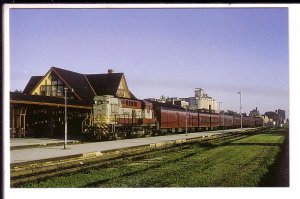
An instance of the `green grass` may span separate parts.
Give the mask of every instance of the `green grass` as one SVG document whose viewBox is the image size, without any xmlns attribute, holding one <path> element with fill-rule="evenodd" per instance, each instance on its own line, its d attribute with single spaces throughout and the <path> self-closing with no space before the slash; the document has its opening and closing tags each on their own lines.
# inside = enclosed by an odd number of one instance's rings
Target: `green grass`
<svg viewBox="0 0 300 199">
<path fill-rule="evenodd" d="M 246 187 L 254 187 L 258 186 L 263 176 L 267 174 L 269 166 L 274 162 L 277 155 L 284 140 L 284 129 L 273 129 L 260 134 L 242 137 L 240 140 L 235 138 L 219 141 L 212 141 L 204 143 L 197 143 L 185 148 L 181 148 L 165 151 L 157 151 L 138 160 L 128 160 L 124 161 L 120 164 L 115 164 L 105 168 L 96 168 L 87 170 L 74 174 L 59 177 L 55 177 L 44 181 L 27 183 L 20 187 Z"/>
</svg>

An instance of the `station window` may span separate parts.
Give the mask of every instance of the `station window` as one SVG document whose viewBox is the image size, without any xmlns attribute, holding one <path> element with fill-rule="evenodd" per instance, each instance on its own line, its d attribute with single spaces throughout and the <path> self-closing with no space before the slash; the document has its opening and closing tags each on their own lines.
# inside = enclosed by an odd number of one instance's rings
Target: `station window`
<svg viewBox="0 0 300 199">
<path fill-rule="evenodd" d="M 57 96 L 57 87 L 53 86 L 52 89 L 52 94 L 53 96 Z"/>
<path fill-rule="evenodd" d="M 45 82 L 46 85 L 42 85 L 40 88 L 40 91 L 41 95 L 52 96 L 64 96 L 64 88 L 63 84 L 59 79 L 56 74 L 51 74 L 50 79 L 51 79 L 50 84 L 51 85 L 47 85 L 47 79 Z"/>
<path fill-rule="evenodd" d="M 48 85 L 46 87 L 46 94 L 47 96 L 51 96 L 52 91 L 51 93 L 51 87 L 52 86 Z"/>
<path fill-rule="evenodd" d="M 64 87 L 62 83 L 59 79 L 57 75 L 55 74 L 51 74 L 50 79 L 51 77 L 51 85 L 47 86 L 46 91 L 46 95 L 49 96 L 64 96 Z"/>
<path fill-rule="evenodd" d="M 125 91 L 122 89 L 118 89 L 117 94 L 118 97 L 125 97 Z"/>
<path fill-rule="evenodd" d="M 63 86 L 60 86 L 59 84 L 57 92 L 57 96 L 63 96 L 64 94 L 64 90 Z"/>
<path fill-rule="evenodd" d="M 57 79 L 57 77 L 56 76 L 52 76 L 52 85 L 57 85 L 58 84 Z"/>
<path fill-rule="evenodd" d="M 45 95 L 46 88 L 43 84 L 40 88 L 40 91 L 41 95 Z"/>
</svg>

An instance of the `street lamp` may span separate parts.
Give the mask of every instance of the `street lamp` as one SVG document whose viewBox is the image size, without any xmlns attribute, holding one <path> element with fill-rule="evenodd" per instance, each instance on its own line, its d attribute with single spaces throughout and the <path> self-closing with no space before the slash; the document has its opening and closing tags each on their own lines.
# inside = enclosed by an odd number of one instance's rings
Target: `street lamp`
<svg viewBox="0 0 300 199">
<path fill-rule="evenodd" d="M 242 128 L 242 94 L 240 90 L 238 93 L 240 96 L 240 119 L 241 121 L 240 120 L 241 126 L 241 130 Z"/>
<path fill-rule="evenodd" d="M 68 88 L 66 87 L 64 88 L 65 100 L 65 138 L 64 145 L 64 149 L 66 149 L 67 143 L 67 92 Z"/>
<path fill-rule="evenodd" d="M 220 110 L 221 104 L 223 102 L 218 102 L 219 106 L 219 114 L 221 110 L 221 108 Z"/>
</svg>

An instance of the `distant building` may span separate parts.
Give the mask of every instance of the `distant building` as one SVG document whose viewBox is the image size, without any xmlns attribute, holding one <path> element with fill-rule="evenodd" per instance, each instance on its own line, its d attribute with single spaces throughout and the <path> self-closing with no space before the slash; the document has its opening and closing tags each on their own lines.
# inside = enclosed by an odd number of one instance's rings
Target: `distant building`
<svg viewBox="0 0 300 199">
<path fill-rule="evenodd" d="M 155 98 L 147 98 L 144 100 L 152 101 L 156 101 L 162 103 L 166 103 L 167 98 L 163 95 L 162 96 L 161 95 L 159 99 Z"/>
<path fill-rule="evenodd" d="M 159 98 L 161 99 L 155 100 L 162 103 L 166 103 L 166 99 L 168 99 L 163 95 Z"/>
<path fill-rule="evenodd" d="M 257 107 L 256 108 L 251 111 L 250 110 L 249 116 L 256 117 L 260 115 L 258 110 Z"/>
<path fill-rule="evenodd" d="M 268 111 L 267 113 L 266 111 L 264 115 L 268 117 L 269 118 L 270 118 L 275 122 L 279 121 L 278 120 L 278 116 L 279 117 L 277 112 L 272 111 Z"/>
<path fill-rule="evenodd" d="M 285 123 L 285 111 L 280 109 L 276 110 L 274 111 L 276 112 L 272 111 L 267 112 L 264 114 L 270 118 L 272 118 L 273 122 L 277 123 L 275 124 L 277 125 L 281 125 Z"/>
<path fill-rule="evenodd" d="M 156 101 L 163 103 L 166 103 L 179 106 L 184 108 L 186 107 L 191 110 L 196 110 L 200 112 L 208 112 L 210 111 L 214 113 L 219 112 L 218 108 L 217 103 L 214 98 L 211 97 L 206 94 L 203 89 L 200 88 L 195 90 L 195 97 L 180 98 L 178 97 L 166 97 L 163 95 L 159 98 L 161 99 L 149 98 L 145 100 Z"/>
<path fill-rule="evenodd" d="M 277 112 L 279 116 L 279 119 L 281 124 L 284 123 L 285 119 L 285 110 L 278 109 Z"/>
<path fill-rule="evenodd" d="M 175 97 L 171 98 L 168 98 L 166 99 L 166 103 L 171 104 L 177 106 L 181 106 L 179 107 L 185 108 L 189 106 L 189 102 L 186 100 L 189 98 L 182 98 Z"/>
<path fill-rule="evenodd" d="M 219 112 L 218 108 L 217 103 L 214 98 L 211 97 L 206 94 L 203 89 L 199 88 L 195 90 L 195 97 L 190 97 L 189 99 L 190 109 L 195 110 L 200 110 L 208 111 L 211 109 L 212 112 Z"/>
<path fill-rule="evenodd" d="M 262 117 L 264 122 L 264 125 L 275 125 L 275 121 L 272 121 L 274 120 L 266 115 L 262 115 L 259 117 Z"/>
</svg>

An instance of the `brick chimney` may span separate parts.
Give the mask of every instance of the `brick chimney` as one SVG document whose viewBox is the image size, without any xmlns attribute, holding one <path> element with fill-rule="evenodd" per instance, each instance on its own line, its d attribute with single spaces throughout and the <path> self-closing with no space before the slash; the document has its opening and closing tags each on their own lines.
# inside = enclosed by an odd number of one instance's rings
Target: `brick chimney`
<svg viewBox="0 0 300 199">
<path fill-rule="evenodd" d="M 108 69 L 108 74 L 110 74 L 114 73 L 114 70 L 112 69 Z"/>
</svg>

